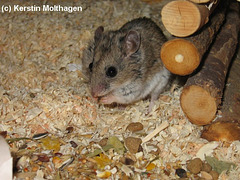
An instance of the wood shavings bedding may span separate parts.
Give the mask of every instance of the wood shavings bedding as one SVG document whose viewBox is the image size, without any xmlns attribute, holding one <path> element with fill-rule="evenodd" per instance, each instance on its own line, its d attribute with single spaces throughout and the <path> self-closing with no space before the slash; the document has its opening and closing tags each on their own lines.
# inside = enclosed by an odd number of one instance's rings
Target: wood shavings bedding
<svg viewBox="0 0 240 180">
<path fill-rule="evenodd" d="M 122 179 L 127 177 L 147 179 L 176 179 L 175 168 L 180 167 L 186 169 L 186 162 L 197 156 L 199 151 L 204 145 L 209 144 L 206 140 L 199 138 L 202 128 L 191 124 L 185 117 L 180 109 L 179 98 L 182 88 L 176 88 L 172 91 L 165 92 L 158 100 L 151 114 L 145 115 L 150 100 L 144 100 L 122 108 L 99 105 L 92 101 L 85 83 L 81 74 L 81 63 L 82 51 L 86 46 L 94 31 L 99 25 L 103 25 L 106 29 L 117 29 L 127 21 L 142 16 L 152 17 L 156 22 L 160 21 L 160 9 L 161 5 L 151 6 L 140 1 L 105 1 L 83 1 L 61 2 L 61 5 L 76 6 L 83 6 L 83 11 L 78 13 L 58 12 L 14 12 L 1 14 L 0 35 L 0 132 L 7 132 L 6 139 L 21 138 L 10 143 L 12 153 L 16 160 L 16 166 L 15 179 L 22 179 L 67 179 L 71 178 L 78 179 L 98 179 L 104 177 L 108 179 Z M 111 149 L 105 152 L 106 156 L 100 156 L 105 163 L 101 169 L 96 158 L 90 158 L 86 155 L 93 152 L 99 147 L 98 142 L 103 139 L 116 136 L 122 143 L 126 137 L 132 136 L 143 139 L 154 132 L 162 123 L 168 126 L 142 144 L 142 150 L 136 154 L 128 153 L 118 154 Z M 219 143 L 217 147 L 210 149 L 212 155 L 220 160 L 229 161 L 236 164 L 237 168 L 228 172 L 224 172 L 219 176 L 231 179 L 239 179 L 240 168 L 239 142 L 234 142 L 230 144 Z M 126 130 L 127 125 L 132 122 L 140 122 L 145 129 L 134 133 Z M 1 1 L 0 5 L 14 4 L 29 5 L 42 5 L 37 1 L 15 1 L 7 2 Z M 49 132 L 48 137 L 43 140 L 27 140 L 22 137 L 30 138 L 35 134 Z M 128 162 L 135 161 L 130 165 L 122 162 L 121 158 L 127 158 Z M 151 170 L 150 166 L 146 169 L 146 165 L 151 162 L 155 164 Z M 59 3 L 57 1 L 43 1 L 49 4 Z M 70 65 L 76 65 L 76 69 Z M 189 177 L 195 177 L 191 173 Z"/>
</svg>

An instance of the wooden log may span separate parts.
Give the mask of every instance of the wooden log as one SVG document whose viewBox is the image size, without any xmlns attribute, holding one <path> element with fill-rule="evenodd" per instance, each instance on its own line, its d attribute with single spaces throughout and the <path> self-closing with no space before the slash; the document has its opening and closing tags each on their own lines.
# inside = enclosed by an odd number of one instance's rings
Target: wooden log
<svg viewBox="0 0 240 180">
<path fill-rule="evenodd" d="M 212 2 L 207 3 L 209 4 L 199 4 L 184 0 L 179 0 L 175 1 L 172 1 L 167 4 L 163 7 L 161 12 L 163 24 L 170 34 L 171 34 L 178 37 L 186 37 L 191 35 L 197 31 L 204 25 L 208 22 L 209 18 L 209 17 L 217 5 L 219 1 L 219 0 Z"/>
<path fill-rule="evenodd" d="M 238 41 L 238 35 L 240 27 L 239 11 L 237 3 L 232 3 L 227 15 L 226 22 L 219 33 L 208 55 L 205 60 L 204 64 L 201 70 L 195 75 L 189 78 L 186 83 L 181 95 L 180 100 L 181 107 L 185 114 L 192 123 L 199 125 L 203 125 L 210 124 L 215 117 L 218 107 L 221 102 L 225 80 L 229 65 L 234 54 Z"/>
<path fill-rule="evenodd" d="M 227 81 L 226 83 L 230 86 L 226 86 L 224 92 L 224 96 L 222 104 L 220 109 L 221 117 L 217 118 L 212 124 L 205 126 L 204 127 L 201 137 L 208 140 L 209 141 L 228 141 L 240 140 L 240 90 L 239 92 L 240 86 L 240 48 L 238 51 L 238 56 L 236 56 L 234 60 L 231 64 L 230 72 L 229 72 Z"/>
<path fill-rule="evenodd" d="M 232 122 L 217 122 L 212 124 L 203 130 L 201 137 L 208 140 L 209 141 L 225 141 L 229 142 L 230 141 L 240 140 L 240 124 Z"/>
<path fill-rule="evenodd" d="M 188 0 L 195 3 L 203 4 L 201 3 L 208 3 L 216 1 L 214 0 Z"/>
<path fill-rule="evenodd" d="M 226 84 L 228 84 L 229 85 L 224 88 L 224 94 L 219 112 L 222 115 L 215 120 L 212 124 L 205 126 L 204 127 L 201 137 L 208 140 L 209 141 L 227 141 L 240 140 L 240 90 L 239 92 L 240 86 L 240 48 L 238 48 L 238 54 L 235 55 L 232 63 L 231 64 L 227 78 Z M 240 36 L 239 39 L 240 41 Z"/>
<path fill-rule="evenodd" d="M 185 38 L 179 38 L 170 40 L 163 44 L 161 51 L 161 58 L 165 66 L 168 70 L 174 74 L 181 75 L 186 75 L 190 74 L 198 67 L 203 56 L 208 49 L 218 31 L 222 24 L 225 18 L 225 13 L 228 2 L 224 0 L 219 3 L 217 11 L 214 12 L 208 24 L 202 28 L 200 32 L 192 36 Z"/>
</svg>

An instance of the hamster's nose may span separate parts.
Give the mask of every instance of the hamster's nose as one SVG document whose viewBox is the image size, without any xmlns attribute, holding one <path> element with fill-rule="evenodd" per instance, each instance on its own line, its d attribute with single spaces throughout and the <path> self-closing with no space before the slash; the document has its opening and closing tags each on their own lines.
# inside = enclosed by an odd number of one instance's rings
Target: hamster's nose
<svg viewBox="0 0 240 180">
<path fill-rule="evenodd" d="M 95 98 L 102 96 L 104 91 L 104 85 L 100 84 L 101 85 L 98 85 L 94 87 L 91 88 L 91 95 Z"/>
<path fill-rule="evenodd" d="M 97 97 L 97 93 L 95 91 L 91 90 L 91 93 L 92 97 L 96 98 Z"/>
</svg>

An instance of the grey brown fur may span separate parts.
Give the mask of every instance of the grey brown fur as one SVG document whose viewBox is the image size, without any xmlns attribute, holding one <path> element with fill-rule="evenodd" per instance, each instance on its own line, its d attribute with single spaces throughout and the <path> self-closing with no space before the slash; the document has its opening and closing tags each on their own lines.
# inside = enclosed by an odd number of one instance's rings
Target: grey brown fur
<svg viewBox="0 0 240 180">
<path fill-rule="evenodd" d="M 90 42 L 88 48 L 84 51 L 83 62 L 83 72 L 88 79 L 92 96 L 105 104 L 110 104 L 114 102 L 122 104 L 128 104 L 144 98 L 149 95 L 151 96 L 151 106 L 169 82 L 170 74 L 168 70 L 164 66 L 160 58 L 160 51 L 161 47 L 166 40 L 160 28 L 151 20 L 147 18 L 139 18 L 131 21 L 122 26 L 119 30 L 103 32 L 103 28 L 98 28 L 95 32 L 95 36 L 94 41 Z M 92 72 L 89 68 L 90 63 L 92 63 Z M 110 73 L 113 77 L 108 76 L 109 68 L 110 67 Z"/>
</svg>

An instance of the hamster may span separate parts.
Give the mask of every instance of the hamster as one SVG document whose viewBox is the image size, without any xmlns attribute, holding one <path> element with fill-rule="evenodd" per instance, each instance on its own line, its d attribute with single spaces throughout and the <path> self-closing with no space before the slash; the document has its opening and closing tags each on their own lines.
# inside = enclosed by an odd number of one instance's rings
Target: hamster
<svg viewBox="0 0 240 180">
<path fill-rule="evenodd" d="M 164 66 L 160 58 L 160 53 L 161 47 L 166 40 L 166 39 L 161 30 L 151 19 L 145 17 L 132 20 L 123 25 L 119 30 L 113 31 L 107 31 L 105 32 L 102 26 L 98 27 L 95 32 L 94 38 L 84 52 L 82 61 L 83 67 L 83 71 L 89 82 L 91 95 L 101 103 L 106 104 L 116 103 L 121 104 L 129 104 L 145 98 L 150 95 L 151 101 L 149 107 L 150 112 L 156 99 L 157 100 L 160 94 L 165 88 L 169 82 L 171 74 Z"/>
</svg>

